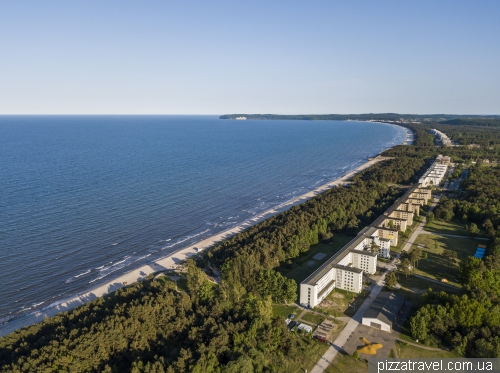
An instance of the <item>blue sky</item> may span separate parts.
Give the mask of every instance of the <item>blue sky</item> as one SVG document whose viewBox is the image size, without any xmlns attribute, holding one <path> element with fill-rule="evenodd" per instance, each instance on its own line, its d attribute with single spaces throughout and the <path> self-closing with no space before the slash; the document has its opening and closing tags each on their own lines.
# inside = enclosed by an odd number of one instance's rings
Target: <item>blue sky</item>
<svg viewBox="0 0 500 373">
<path fill-rule="evenodd" d="M 2 1 L 0 8 L 0 114 L 182 114 L 281 113 L 285 114 L 394 112 L 412 113 L 500 114 L 500 1 L 402 1 L 215 1 L 11 1 Z"/>
</svg>

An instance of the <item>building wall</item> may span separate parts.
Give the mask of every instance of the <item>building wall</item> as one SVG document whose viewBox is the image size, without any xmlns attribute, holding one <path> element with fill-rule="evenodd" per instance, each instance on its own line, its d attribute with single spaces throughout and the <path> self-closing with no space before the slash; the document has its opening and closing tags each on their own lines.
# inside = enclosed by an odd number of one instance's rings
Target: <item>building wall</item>
<svg viewBox="0 0 500 373">
<path fill-rule="evenodd" d="M 381 330 L 388 332 L 391 332 L 391 326 L 375 318 L 364 318 L 363 316 L 362 320 L 362 324 L 365 325 L 373 327 L 372 324 L 373 323 L 379 324 L 381 326 Z"/>
<path fill-rule="evenodd" d="M 425 202 L 426 204 L 430 197 L 427 193 L 416 192 L 412 192 L 409 197 L 414 198 L 420 198 L 425 200 Z"/>
<path fill-rule="evenodd" d="M 407 222 L 404 220 L 400 220 L 396 218 L 388 217 L 384 220 L 384 225 L 385 227 L 389 227 L 389 222 L 392 221 L 394 227 L 399 229 L 399 230 L 404 232 L 407 228 Z"/>
<path fill-rule="evenodd" d="M 336 268 L 336 287 L 342 289 L 358 293 L 362 290 L 362 273 L 358 273 L 347 270 Z"/>
<path fill-rule="evenodd" d="M 380 249 L 378 253 L 378 256 L 386 258 L 390 258 L 390 244 L 391 240 L 385 239 L 380 239 Z"/>
<path fill-rule="evenodd" d="M 413 223 L 413 212 L 406 211 L 402 210 L 394 210 L 391 214 L 390 216 L 396 218 L 402 219 L 406 219 L 408 225 L 412 225 Z"/>
<path fill-rule="evenodd" d="M 347 266 L 352 263 L 352 257 L 350 252 L 346 254 L 343 259 L 338 262 L 339 265 Z"/>
<path fill-rule="evenodd" d="M 398 231 L 385 228 L 384 229 L 380 228 L 377 232 L 377 234 L 380 238 L 387 239 L 391 240 L 391 245 L 395 247 L 398 243 Z"/>
<path fill-rule="evenodd" d="M 421 199 L 413 198 L 408 198 L 406 201 L 406 203 L 419 205 L 421 206 L 425 205 L 425 200 Z"/>
<path fill-rule="evenodd" d="M 299 300 L 301 305 L 307 307 L 314 307 L 317 303 L 317 294 L 316 290 L 317 286 L 305 284 L 300 283 L 300 293 Z"/>
<path fill-rule="evenodd" d="M 414 192 L 426 194 L 429 200 L 431 197 L 432 191 L 430 189 L 422 188 L 418 188 L 414 190 L 416 191 Z"/>
<path fill-rule="evenodd" d="M 372 274 L 374 274 L 376 270 L 377 258 L 378 257 L 370 255 L 366 255 L 359 253 L 352 253 L 353 259 L 353 267 L 355 267 L 361 269 L 367 273 Z"/>
<path fill-rule="evenodd" d="M 397 209 L 400 210 L 410 211 L 414 213 L 415 215 L 419 215 L 420 204 L 407 203 L 403 203 L 399 205 Z"/>
</svg>

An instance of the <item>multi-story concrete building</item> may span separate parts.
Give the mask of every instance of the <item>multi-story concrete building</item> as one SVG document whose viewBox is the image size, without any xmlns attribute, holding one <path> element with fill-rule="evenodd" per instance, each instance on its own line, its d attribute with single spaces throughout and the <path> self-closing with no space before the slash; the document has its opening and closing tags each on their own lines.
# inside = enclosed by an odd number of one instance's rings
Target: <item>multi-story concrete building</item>
<svg viewBox="0 0 500 373">
<path fill-rule="evenodd" d="M 402 210 L 414 212 L 414 216 L 420 215 L 419 214 L 420 205 L 418 204 L 407 203 L 405 202 L 406 203 L 401 203 L 397 208 L 398 210 Z"/>
<path fill-rule="evenodd" d="M 400 231 L 405 232 L 408 227 L 408 223 L 406 219 L 387 216 L 383 224 L 384 227 L 392 227 L 397 229 Z"/>
<path fill-rule="evenodd" d="M 359 293 L 362 289 L 364 273 L 373 274 L 376 270 L 378 256 L 390 258 L 390 247 L 398 244 L 398 230 L 405 231 L 413 222 L 413 217 L 419 214 L 419 208 L 424 205 L 431 197 L 430 191 L 421 185 L 417 184 L 407 190 L 405 194 L 401 197 L 382 215 L 369 226 L 360 231 L 356 237 L 335 254 L 325 263 L 315 271 L 300 284 L 300 294 L 299 301 L 302 306 L 313 308 L 322 302 L 333 289 L 337 288 Z M 394 229 L 388 226 L 392 220 Z"/>
<path fill-rule="evenodd" d="M 406 203 L 408 203 L 416 205 L 424 206 L 426 204 L 426 200 L 421 198 L 408 198 L 406 201 Z"/>
<path fill-rule="evenodd" d="M 430 196 L 426 193 L 415 191 L 414 192 L 410 194 L 409 198 L 423 199 L 425 201 L 425 205 L 427 203 L 430 198 Z"/>
<path fill-rule="evenodd" d="M 398 230 L 386 228 L 384 227 L 378 227 L 378 229 L 377 236 L 381 239 L 383 239 L 388 240 L 391 246 L 396 246 L 398 243 Z"/>
<path fill-rule="evenodd" d="M 440 154 L 431 166 L 424 175 L 420 178 L 419 183 L 423 186 L 421 187 L 426 187 L 430 185 L 438 186 L 441 182 L 446 173 L 449 161 L 449 157 L 444 157 Z"/>
<path fill-rule="evenodd" d="M 377 262 L 377 255 L 372 244 L 378 237 L 372 236 L 380 230 L 376 227 L 368 227 L 364 229 L 352 240 L 300 284 L 300 304 L 312 308 L 318 304 L 335 288 L 337 288 L 359 293 L 362 289 L 363 272 L 374 274 L 376 270 Z M 375 242 L 381 242 L 384 246 L 389 246 L 390 240 L 381 239 Z"/>
<path fill-rule="evenodd" d="M 430 132 L 434 134 L 439 142 L 444 146 L 452 146 L 452 143 L 448 136 L 442 132 L 436 129 L 431 129 Z"/>
<path fill-rule="evenodd" d="M 390 217 L 394 218 L 405 219 L 407 223 L 408 226 L 411 226 L 413 223 L 413 216 L 414 216 L 413 212 L 409 211 L 401 210 L 395 210 L 391 212 Z"/>
<path fill-rule="evenodd" d="M 427 195 L 427 200 L 431 199 L 432 190 L 425 188 L 420 188 L 420 187 L 415 189 L 415 193 L 421 193 Z"/>
</svg>

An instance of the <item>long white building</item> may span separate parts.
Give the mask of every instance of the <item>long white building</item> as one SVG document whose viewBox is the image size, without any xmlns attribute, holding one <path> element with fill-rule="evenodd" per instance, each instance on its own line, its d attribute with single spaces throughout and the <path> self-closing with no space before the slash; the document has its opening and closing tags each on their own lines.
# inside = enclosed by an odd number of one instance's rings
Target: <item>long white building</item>
<svg viewBox="0 0 500 373">
<path fill-rule="evenodd" d="M 419 214 L 419 207 L 427 202 L 431 196 L 431 191 L 417 184 L 412 187 L 401 197 L 382 215 L 369 226 L 360 231 L 356 237 L 335 254 L 325 263 L 308 277 L 300 285 L 300 292 L 299 301 L 302 306 L 312 308 L 320 304 L 333 289 L 337 288 L 359 293 L 363 287 L 363 273 L 374 274 L 376 270 L 378 256 L 388 258 L 390 257 L 390 247 L 396 245 L 398 241 L 398 230 L 405 231 L 413 222 L 415 216 Z M 392 224 L 393 228 L 389 228 Z"/>
<path fill-rule="evenodd" d="M 451 146 L 452 144 L 451 140 L 447 135 L 440 131 L 436 129 L 431 129 L 430 132 L 434 134 L 437 138 L 440 143 L 444 146 Z"/>
<path fill-rule="evenodd" d="M 432 165 L 427 171 L 420 179 L 419 182 L 424 188 L 430 185 L 438 186 L 440 184 L 446 173 L 450 159 L 449 157 L 444 157 L 440 154 L 437 159 L 434 161 Z"/>
</svg>

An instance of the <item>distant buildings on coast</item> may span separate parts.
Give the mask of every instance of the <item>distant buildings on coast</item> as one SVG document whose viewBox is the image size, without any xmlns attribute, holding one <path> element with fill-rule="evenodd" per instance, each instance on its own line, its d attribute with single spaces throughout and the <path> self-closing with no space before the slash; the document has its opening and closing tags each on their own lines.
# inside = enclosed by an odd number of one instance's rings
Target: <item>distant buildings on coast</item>
<svg viewBox="0 0 500 373">
<path fill-rule="evenodd" d="M 346 245 L 300 284 L 300 296 L 299 301 L 302 306 L 313 308 L 322 302 L 331 291 L 336 288 L 358 293 L 363 289 L 363 273 L 374 274 L 376 270 L 378 257 L 390 258 L 390 247 L 398 244 L 398 231 L 404 231 L 413 224 L 414 216 L 419 215 L 420 207 L 426 204 L 431 197 L 431 189 L 425 187 L 429 185 L 439 185 L 446 171 L 449 161 L 448 157 L 439 156 L 419 182 L 413 186 L 386 211 L 369 226 L 360 231 L 357 236 Z"/>
<path fill-rule="evenodd" d="M 431 129 L 430 132 L 435 135 L 438 141 L 439 142 L 444 146 L 452 146 L 452 142 L 450 138 L 447 135 L 440 131 L 436 129 Z"/>
<path fill-rule="evenodd" d="M 440 184 L 446 173 L 448 167 L 451 161 L 451 157 L 439 155 L 438 157 L 424 175 L 419 179 L 419 183 L 424 187 L 431 185 L 435 185 L 436 186 Z"/>
</svg>

